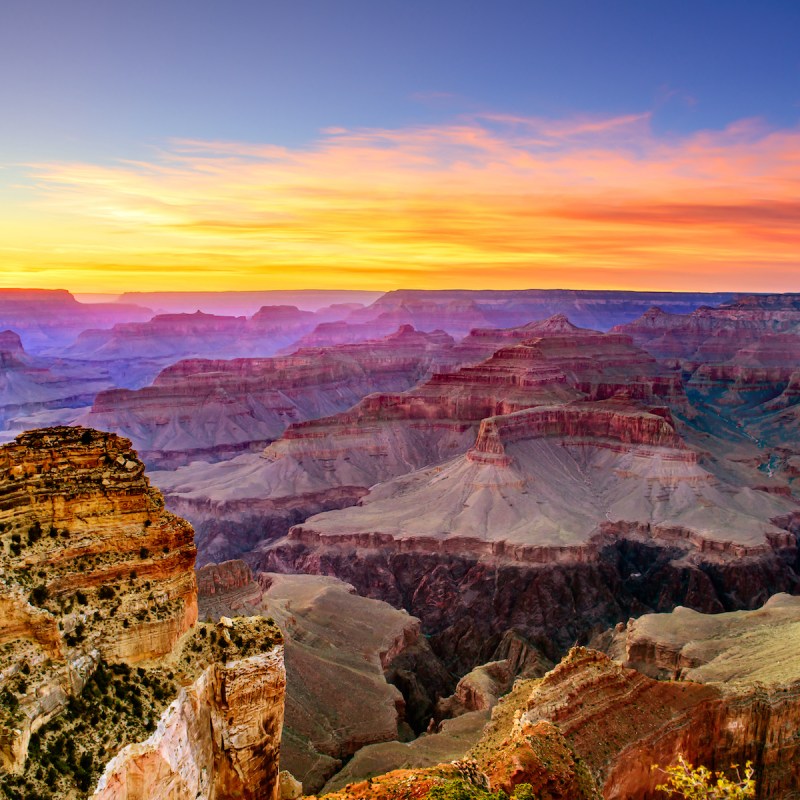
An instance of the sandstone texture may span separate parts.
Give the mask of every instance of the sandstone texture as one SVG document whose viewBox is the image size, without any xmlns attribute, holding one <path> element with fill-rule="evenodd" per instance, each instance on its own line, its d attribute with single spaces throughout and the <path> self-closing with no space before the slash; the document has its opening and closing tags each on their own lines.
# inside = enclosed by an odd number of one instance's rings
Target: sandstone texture
<svg viewBox="0 0 800 800">
<path fill-rule="evenodd" d="M 519 720 L 519 730 L 544 720 L 557 726 L 575 752 L 581 757 L 598 779 L 604 798 L 658 798 L 655 787 L 664 777 L 651 766 L 673 764 L 680 753 L 691 763 L 721 769 L 750 760 L 756 765 L 758 798 L 786 798 L 796 796 L 800 778 L 794 766 L 798 745 L 792 720 L 798 709 L 798 677 L 783 671 L 776 682 L 762 683 L 745 679 L 735 683 L 679 681 L 656 681 L 617 664 L 595 651 L 578 650 L 574 651 L 535 688 L 528 701 L 528 709 Z M 758 651 L 750 650 L 750 657 L 760 661 Z"/>
<path fill-rule="evenodd" d="M 795 720 L 800 701 L 800 675 L 795 657 L 800 609 L 797 597 L 777 596 L 759 610 L 706 616 L 683 608 L 668 614 L 646 615 L 616 629 L 611 648 L 625 663 L 593 650 L 577 647 L 542 678 L 518 680 L 510 692 L 497 703 L 479 741 L 450 765 L 415 762 L 411 748 L 425 747 L 425 736 L 407 748 L 407 762 L 389 750 L 381 760 L 383 744 L 366 749 L 326 787 L 337 797 L 392 798 L 401 786 L 421 797 L 446 775 L 452 781 L 454 766 L 472 796 L 479 796 L 480 789 L 512 793 L 527 783 L 534 796 L 557 799 L 656 800 L 664 796 L 655 786 L 665 780 L 662 770 L 680 757 L 718 772 L 729 772 L 732 765 L 752 761 L 756 772 L 758 799 L 788 800 L 798 795 L 800 773 L 796 768 L 798 742 Z M 368 768 L 389 764 L 395 771 L 376 777 Z M 647 676 L 642 670 L 661 676 L 659 681 Z"/>
<path fill-rule="evenodd" d="M 193 535 L 189 524 L 165 510 L 161 494 L 150 486 L 143 465 L 125 438 L 84 428 L 54 428 L 28 432 L 0 450 L 0 796 L 9 799 L 86 797 L 107 760 L 124 747 L 98 789 L 98 797 L 137 800 L 171 798 L 273 797 L 277 787 L 277 756 L 283 712 L 283 655 L 279 630 L 265 619 L 229 620 L 220 626 L 198 624 Z"/>
<path fill-rule="evenodd" d="M 278 766 L 286 679 L 281 649 L 278 645 L 265 653 L 247 658 L 209 666 L 194 683 L 183 689 L 161 718 L 154 733 L 144 742 L 128 745 L 108 764 L 91 798 L 95 800 L 211 800 L 217 798 L 249 798 L 261 800 L 279 800 Z"/>
</svg>

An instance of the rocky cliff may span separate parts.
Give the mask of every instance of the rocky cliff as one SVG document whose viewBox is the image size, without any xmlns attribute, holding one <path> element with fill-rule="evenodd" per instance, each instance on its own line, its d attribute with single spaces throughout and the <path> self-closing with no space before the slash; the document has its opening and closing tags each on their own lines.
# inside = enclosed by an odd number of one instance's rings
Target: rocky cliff
<svg viewBox="0 0 800 800">
<path fill-rule="evenodd" d="M 800 325 L 800 295 L 756 296 L 741 297 L 717 307 L 703 306 L 689 314 L 670 313 L 659 307 L 651 308 L 638 319 L 618 327 L 613 330 L 632 336 L 637 343 L 660 358 L 674 358 L 697 362 L 725 360 L 734 356 L 737 351 L 768 334 L 797 333 Z"/>
<path fill-rule="evenodd" d="M 195 460 L 214 461 L 261 448 L 282 434 L 288 425 L 345 410 L 373 391 L 403 391 L 451 361 L 452 339 L 445 334 L 423 334 L 406 327 L 381 340 L 355 345 L 301 350 L 290 356 L 264 359 L 207 360 L 195 359 L 181 361 L 161 371 L 151 386 L 135 391 L 119 389 L 99 394 L 90 412 L 79 419 L 82 424 L 113 430 L 130 437 L 149 467 L 171 468 Z"/>
<path fill-rule="evenodd" d="M 431 314 L 439 327 L 455 335 L 463 335 L 472 327 L 503 327 L 523 325 L 533 320 L 540 320 L 562 313 L 579 326 L 604 330 L 616 325 L 634 320 L 652 306 L 657 305 L 672 313 L 687 314 L 702 305 L 714 305 L 734 300 L 731 293 L 704 294 L 700 293 L 632 292 L 597 290 L 439 290 L 433 291 L 404 289 L 386 293 L 366 308 L 351 315 L 348 321 L 359 322 L 376 319 L 383 315 L 403 313 L 408 315 L 405 320 L 426 330 L 424 315 Z M 486 322 L 470 322 L 479 313 Z M 451 313 L 456 317 L 452 324 L 448 321 Z"/>
<path fill-rule="evenodd" d="M 452 680 L 427 646 L 418 620 L 386 604 L 356 595 L 352 587 L 333 578 L 305 575 L 260 574 L 256 584 L 243 562 L 232 561 L 203 567 L 199 573 L 201 616 L 215 619 L 229 612 L 255 614 L 274 619 L 283 632 L 286 652 L 287 684 L 285 725 L 281 749 L 281 765 L 301 781 L 307 793 L 318 790 L 346 759 L 368 744 L 405 738 L 412 733 L 408 722 L 428 724 L 437 694 L 448 694 Z"/>
<path fill-rule="evenodd" d="M 459 674 L 489 659 L 500 638 L 509 628 L 544 646 L 549 657 L 597 628 L 649 609 L 667 610 L 680 603 L 706 611 L 752 607 L 776 589 L 797 590 L 796 502 L 785 496 L 727 482 L 707 470 L 679 437 L 670 414 L 664 407 L 647 408 L 620 399 L 536 407 L 484 420 L 475 446 L 462 457 L 375 486 L 356 506 L 314 516 L 291 529 L 286 538 L 260 546 L 250 558 L 262 569 L 334 574 L 354 584 L 360 592 L 403 606 L 422 620 L 435 649 Z"/>
<path fill-rule="evenodd" d="M 79 333 L 89 328 L 112 325 L 118 322 L 145 321 L 153 315 L 148 308 L 130 303 L 82 303 L 65 290 L 21 289 L 0 289 L 0 330 L 9 328 L 20 334 L 25 346 L 30 352 L 38 354 L 51 348 L 60 348 L 72 341 Z"/>
<path fill-rule="evenodd" d="M 349 410 L 333 416 L 290 425 L 282 437 L 267 448 L 262 458 L 244 457 L 216 466 L 195 465 L 156 477 L 174 509 L 189 517 L 199 527 L 202 555 L 214 540 L 209 558 L 242 553 L 260 541 L 284 533 L 291 524 L 319 511 L 354 504 L 373 485 L 462 454 L 472 447 L 482 419 L 528 408 L 583 399 L 600 400 L 621 393 L 656 403 L 669 401 L 679 405 L 684 401 L 679 373 L 658 365 L 654 359 L 632 344 L 629 337 L 580 331 L 565 334 L 561 330 L 502 348 L 480 364 L 433 375 L 428 381 L 405 393 L 374 393 Z M 244 540 L 237 551 L 231 539 L 235 529 Z"/>
<path fill-rule="evenodd" d="M 793 654 L 797 645 L 800 603 L 797 597 L 778 596 L 757 611 L 704 615 L 681 608 L 670 614 L 648 615 L 619 626 L 610 647 L 620 660 L 587 648 L 575 648 L 541 680 L 519 680 L 494 709 L 478 743 L 452 763 L 418 769 L 399 769 L 384 775 L 351 773 L 354 782 L 330 784 L 340 800 L 362 797 L 380 800 L 396 797 L 401 787 L 422 798 L 434 785 L 473 798 L 489 799 L 488 792 L 525 793 L 557 800 L 657 800 L 665 795 L 655 787 L 666 780 L 663 770 L 681 758 L 719 773 L 731 773 L 732 765 L 753 762 L 758 800 L 788 800 L 797 796 L 800 778 L 796 763 L 798 745 L 796 720 L 800 704 L 800 674 Z M 657 681 L 643 673 L 660 674 Z"/>
<path fill-rule="evenodd" d="M 268 731 L 280 730 L 282 665 L 279 631 L 263 620 L 237 620 L 222 628 L 198 624 L 193 535 L 189 524 L 165 510 L 161 495 L 148 484 L 143 465 L 125 438 L 82 428 L 54 428 L 28 432 L 0 449 L 0 611 L 0 773 L 0 794 L 12 800 L 24 797 L 82 797 L 93 786 L 104 763 L 122 747 L 142 740 L 155 730 L 148 743 L 115 761 L 114 779 L 104 787 L 102 797 L 138 798 L 251 796 L 242 791 L 273 791 L 276 765 L 272 756 L 279 740 L 265 734 L 266 717 L 273 719 Z M 169 786 L 183 786 L 178 760 L 159 766 L 162 777 L 172 768 L 174 776 L 158 787 L 141 779 L 139 756 L 154 749 L 166 753 L 156 740 L 180 718 L 190 725 L 188 707 L 200 697 L 211 698 L 202 713 L 212 715 L 213 747 L 198 744 L 197 771 L 204 774 L 203 794 L 170 794 Z M 274 688 L 272 704 L 263 709 L 259 681 Z M 177 703 L 160 725 L 159 718 L 179 692 Z M 235 694 L 241 700 L 228 709 Z"/>
<path fill-rule="evenodd" d="M 112 385 L 110 377 L 106 370 L 88 365 L 80 365 L 40 356 L 33 356 L 27 353 L 18 334 L 10 330 L 0 332 L 0 441 L 7 433 L 2 429 L 14 424 L 15 420 L 53 409 L 66 408 L 90 404 L 98 392 Z"/>
</svg>

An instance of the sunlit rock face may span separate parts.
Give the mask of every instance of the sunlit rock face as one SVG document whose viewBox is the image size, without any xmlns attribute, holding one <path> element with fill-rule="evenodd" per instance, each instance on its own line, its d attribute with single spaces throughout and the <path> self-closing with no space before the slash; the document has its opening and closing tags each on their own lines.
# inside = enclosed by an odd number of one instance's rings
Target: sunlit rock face
<svg viewBox="0 0 800 800">
<path fill-rule="evenodd" d="M 34 796 L 60 798 L 85 797 L 97 782 L 104 764 L 123 747 L 98 788 L 98 797 L 137 800 L 182 797 L 270 797 L 275 794 L 285 678 L 281 634 L 275 626 L 260 618 L 230 620 L 221 625 L 198 624 L 193 535 L 191 525 L 165 510 L 161 494 L 151 486 L 129 439 L 84 428 L 52 428 L 28 432 L 0 449 L 0 653 L 0 793 L 7 798 Z M 62 766 L 51 774 L 48 767 L 55 758 Z"/>
<path fill-rule="evenodd" d="M 664 770 L 679 759 L 735 776 L 735 765 L 753 762 L 758 800 L 789 800 L 798 794 L 796 718 L 800 707 L 800 671 L 794 658 L 800 621 L 800 599 L 779 594 L 759 610 L 708 615 L 680 608 L 669 614 L 645 615 L 604 636 L 613 658 L 596 650 L 576 646 L 542 678 L 516 681 L 512 690 L 498 701 L 479 740 L 452 763 L 399 769 L 364 780 L 364 773 L 348 772 L 352 782 L 331 781 L 336 800 L 351 800 L 360 797 L 382 800 L 395 797 L 400 786 L 423 795 L 432 786 L 459 779 L 474 793 L 476 788 L 512 794 L 522 784 L 528 784 L 534 795 L 561 800 L 656 800 L 664 795 L 656 786 L 666 780 Z M 391 763 L 393 754 L 385 753 L 384 762 Z M 381 763 L 377 752 L 371 763 Z"/>
<path fill-rule="evenodd" d="M 287 685 L 285 724 L 281 748 L 281 766 L 302 781 L 305 793 L 316 792 L 351 756 L 367 745 L 397 740 L 404 730 L 408 735 L 412 724 L 424 730 L 433 713 L 435 699 L 450 692 L 453 680 L 431 651 L 420 629 L 419 620 L 382 602 L 358 596 L 352 587 L 334 578 L 310 575 L 259 574 L 257 582 L 242 561 L 206 565 L 198 571 L 200 616 L 214 620 L 229 614 L 257 614 L 274 619 L 283 633 L 286 653 Z"/>
</svg>

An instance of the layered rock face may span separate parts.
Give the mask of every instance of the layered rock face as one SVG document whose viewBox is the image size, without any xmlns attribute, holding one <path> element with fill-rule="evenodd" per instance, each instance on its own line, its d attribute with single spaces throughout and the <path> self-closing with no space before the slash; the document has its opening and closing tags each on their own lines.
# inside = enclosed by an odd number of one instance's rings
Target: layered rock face
<svg viewBox="0 0 800 800">
<path fill-rule="evenodd" d="M 749 479 L 754 485 L 760 483 L 759 475 L 781 483 L 779 491 L 794 492 L 794 469 L 790 461 L 798 453 L 793 444 L 800 420 L 798 387 L 800 383 L 800 294 L 742 297 L 718 308 L 702 308 L 690 315 L 676 316 L 654 309 L 635 322 L 618 329 L 633 336 L 637 342 L 661 358 L 679 360 L 686 379 L 686 393 L 696 413 L 695 426 L 722 441 L 700 444 L 740 464 L 751 463 L 754 468 Z"/>
<path fill-rule="evenodd" d="M 274 647 L 264 653 L 239 660 L 211 664 L 190 686 L 181 689 L 176 700 L 166 710 L 153 734 L 145 741 L 125 746 L 106 767 L 90 800 L 214 800 L 218 798 L 243 798 L 278 800 L 278 771 L 286 678 L 281 647 Z M 245 637 L 252 633 L 248 624 L 239 621 L 229 625 L 233 637 Z"/>
<path fill-rule="evenodd" d="M 797 587 L 795 522 L 798 506 L 789 498 L 726 482 L 706 470 L 678 434 L 665 407 L 646 408 L 618 399 L 538 407 L 484 420 L 474 447 L 463 457 L 377 485 L 355 507 L 319 514 L 292 528 L 286 538 L 260 547 L 253 557 L 262 569 L 336 574 L 354 584 L 360 592 L 403 606 L 421 618 L 437 652 L 459 673 L 488 660 L 505 630 L 514 629 L 555 657 L 560 648 L 602 626 L 650 608 L 667 609 L 680 602 L 706 611 L 746 607 L 762 602 L 776 588 L 793 591 Z"/>
<path fill-rule="evenodd" d="M 467 336 L 475 328 L 496 328 L 522 325 L 556 315 L 566 315 L 579 325 L 604 330 L 621 323 L 632 321 L 656 303 L 675 313 L 689 313 L 702 304 L 713 304 L 730 300 L 733 296 L 729 294 L 652 293 L 546 290 L 477 291 L 461 290 L 398 290 L 387 293 L 365 308 L 357 310 L 336 324 L 322 324 L 300 341 L 298 346 L 327 346 L 383 336 L 401 324 L 410 324 L 419 329 L 429 331 L 441 329 L 457 337 Z"/>
<path fill-rule="evenodd" d="M 189 517 L 201 530 L 201 549 L 208 547 L 205 532 L 215 525 L 214 537 L 230 541 L 231 528 L 220 524 L 220 520 L 235 520 L 240 530 L 258 526 L 239 551 L 286 531 L 291 524 L 321 510 L 352 505 L 374 484 L 466 452 L 474 443 L 481 419 L 527 408 L 585 398 L 602 399 L 623 391 L 635 397 L 671 399 L 682 398 L 679 374 L 659 366 L 625 336 L 594 333 L 564 334 L 560 332 L 504 348 L 480 364 L 434 375 L 429 381 L 403 394 L 379 393 L 369 396 L 351 410 L 331 417 L 291 425 L 280 439 L 268 447 L 261 458 L 244 457 L 213 468 L 193 467 L 156 477 L 174 509 Z M 211 558 L 231 554 L 231 550 L 213 550 Z M 252 515 L 245 525 L 240 512 L 246 508 Z M 212 510 L 217 519 L 207 522 Z"/>
<path fill-rule="evenodd" d="M 16 331 L 0 331 L 0 440 L 11 436 L 2 429 L 13 425 L 16 418 L 28 418 L 37 414 L 47 414 L 49 410 L 68 408 L 89 404 L 98 392 L 113 384 L 106 370 L 89 368 L 60 360 L 30 355 L 25 351 L 20 338 Z"/>
<path fill-rule="evenodd" d="M 744 347 L 755 343 L 764 335 L 797 332 L 800 325 L 800 295 L 778 295 L 774 296 L 744 296 L 716 307 L 704 306 L 689 314 L 670 313 L 659 307 L 651 308 L 638 319 L 625 325 L 618 326 L 615 330 L 630 335 L 641 346 L 660 358 L 670 358 L 698 362 L 728 360 Z"/>
<path fill-rule="evenodd" d="M 302 781 L 306 793 L 318 790 L 343 762 L 367 744 L 397 740 L 403 731 L 410 732 L 406 719 L 416 712 L 431 714 L 436 693 L 446 694 L 451 685 L 450 678 L 426 645 L 418 620 L 384 603 L 357 596 L 352 587 L 333 578 L 305 575 L 260 574 L 256 584 L 243 562 L 232 561 L 217 565 L 209 565 L 200 569 L 200 616 L 216 618 L 228 612 L 258 614 L 275 619 L 284 635 L 288 679 L 285 724 L 281 750 L 281 765 Z M 410 668 L 425 681 L 419 691 L 429 693 L 425 699 L 408 694 L 415 707 L 409 707 L 399 689 L 387 681 L 387 676 L 397 679 L 396 673 L 406 674 L 407 682 L 413 679 Z"/>
<path fill-rule="evenodd" d="M 512 793 L 522 784 L 528 784 L 534 795 L 559 800 L 656 800 L 664 795 L 655 787 L 666 780 L 663 770 L 681 758 L 721 773 L 735 774 L 732 764 L 754 763 L 758 800 L 788 800 L 798 795 L 800 777 L 796 767 L 797 749 L 796 718 L 800 705 L 800 673 L 795 656 L 800 622 L 800 598 L 778 595 L 757 611 L 705 615 L 682 608 L 668 614 L 647 615 L 618 626 L 610 646 L 618 661 L 596 650 L 576 647 L 541 680 L 522 680 L 497 704 L 479 742 L 453 764 L 458 771 L 454 776 L 451 765 L 394 772 L 357 784 L 330 783 L 339 798 L 369 797 L 379 800 L 396 796 L 399 785 L 411 789 L 460 778 L 469 794 L 480 796 L 480 789 Z M 356 780 L 365 776 L 357 771 L 349 774 Z"/>
<path fill-rule="evenodd" d="M 384 339 L 356 345 L 301 350 L 291 356 L 266 359 L 206 360 L 186 360 L 164 369 L 150 386 L 136 391 L 116 389 L 98 395 L 90 412 L 79 419 L 82 424 L 111 429 L 130 437 L 148 465 L 169 469 L 194 460 L 214 461 L 261 448 L 281 435 L 291 423 L 336 413 L 350 407 L 372 391 L 403 391 L 452 360 L 453 339 L 445 334 L 421 334 L 406 326 Z"/>
<path fill-rule="evenodd" d="M 757 798 L 790 798 L 800 790 L 800 775 L 795 768 L 798 748 L 795 719 L 800 709 L 800 676 L 794 656 L 800 631 L 800 599 L 779 594 L 757 611 L 705 615 L 686 609 L 638 618 L 619 630 L 611 650 L 626 662 L 623 667 L 591 651 L 576 651 L 532 692 L 522 724 L 544 718 L 555 723 L 578 753 L 602 776 L 604 798 L 658 798 L 655 786 L 664 776 L 651 768 L 653 764 L 668 766 L 681 754 L 690 762 L 722 770 L 749 760 L 756 768 Z M 658 676 L 661 680 L 648 679 L 643 673 Z"/>
<path fill-rule="evenodd" d="M 19 335 L 10 330 L 0 331 L 0 368 L 6 369 L 23 366 L 30 361 L 25 352 Z"/>
<path fill-rule="evenodd" d="M 163 500 L 144 475 L 144 467 L 125 438 L 81 428 L 54 428 L 26 433 L 0 449 L 0 523 L 3 527 L 4 570 L 11 588 L 5 598 L 27 602 L 23 586 L 42 600 L 38 605 L 61 621 L 65 635 L 91 622 L 91 632 L 80 648 L 96 637 L 99 649 L 110 658 L 134 661 L 165 655 L 197 619 L 196 594 L 193 571 L 195 551 L 191 526 L 164 509 Z M 162 598 L 155 608 L 146 596 L 152 592 Z M 112 595 L 113 603 L 105 603 L 99 590 Z M 106 604 L 116 608 L 114 615 L 101 612 Z M 79 595 L 94 599 L 81 604 Z"/>
<path fill-rule="evenodd" d="M 476 322 L 468 327 L 523 325 L 532 320 L 543 319 L 558 314 L 565 315 L 579 326 L 606 330 L 618 324 L 634 320 L 654 304 L 674 313 L 689 313 L 701 305 L 713 305 L 734 299 L 730 293 L 705 294 L 693 293 L 627 292 L 580 290 L 442 290 L 436 291 L 414 290 L 398 290 L 386 293 L 367 308 L 351 315 L 348 321 L 357 322 L 374 319 L 384 314 L 403 312 L 410 314 L 434 313 L 444 320 L 438 326 L 456 335 L 447 320 L 451 308 L 462 313 L 466 309 L 479 312 L 487 322 Z M 405 320 L 426 329 L 421 320 L 410 318 Z M 456 320 L 464 326 L 463 318 Z"/>
<path fill-rule="evenodd" d="M 261 619 L 232 622 L 225 628 L 197 625 L 197 593 L 193 569 L 195 553 L 191 526 L 164 509 L 162 496 L 151 488 L 129 439 L 82 428 L 51 428 L 27 433 L 0 449 L 0 526 L 2 587 L 0 597 L 0 773 L 0 795 L 13 800 L 24 797 L 85 797 L 106 761 L 121 747 L 154 736 L 118 759 L 99 797 L 138 800 L 149 798 L 207 798 L 271 796 L 277 785 L 276 751 L 282 718 L 282 653 L 278 629 Z M 181 754 L 177 741 L 187 730 L 206 729 L 203 714 L 212 718 L 204 741 L 186 743 Z M 185 770 L 203 776 L 199 785 L 184 782 Z M 169 702 L 182 691 L 160 726 L 156 723 Z M 165 780 L 153 783 L 150 766 Z"/>
<path fill-rule="evenodd" d="M 548 740 L 580 758 L 606 800 L 649 800 L 663 796 L 656 787 L 665 777 L 654 765 L 669 766 L 682 755 L 691 763 L 722 770 L 751 759 L 757 770 L 757 798 L 787 798 L 795 796 L 800 780 L 792 765 L 798 748 L 790 720 L 796 715 L 800 698 L 796 674 L 791 682 L 762 685 L 744 681 L 736 686 L 712 683 L 655 681 L 594 651 L 577 648 L 533 689 L 524 712 L 515 723 L 508 741 L 491 758 L 484 758 L 485 770 L 493 786 L 507 790 L 517 783 L 529 782 L 534 785 L 548 782 L 547 767 L 542 764 L 541 752 Z M 577 764 L 569 771 L 578 778 Z"/>
<path fill-rule="evenodd" d="M 115 324 L 119 322 L 148 320 L 152 315 L 152 311 L 140 305 L 125 303 L 82 303 L 65 290 L 17 289 L 0 289 L 0 330 L 8 328 L 19 333 L 27 349 L 34 354 L 38 354 L 49 348 L 65 346 L 81 332 L 89 328 Z"/>
</svg>

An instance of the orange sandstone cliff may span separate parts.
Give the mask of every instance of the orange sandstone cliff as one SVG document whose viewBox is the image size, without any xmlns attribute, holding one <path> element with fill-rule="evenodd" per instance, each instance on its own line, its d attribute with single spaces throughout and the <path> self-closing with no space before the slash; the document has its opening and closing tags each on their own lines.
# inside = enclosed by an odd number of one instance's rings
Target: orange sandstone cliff
<svg viewBox="0 0 800 800">
<path fill-rule="evenodd" d="M 161 494 L 152 488 L 128 439 L 83 428 L 52 428 L 25 433 L 0 451 L 0 798 L 79 798 L 96 788 L 95 798 L 138 800 L 275 796 L 285 677 L 281 635 L 266 619 L 226 619 L 216 625 L 198 624 L 193 531 L 188 523 L 165 510 Z"/>
</svg>

